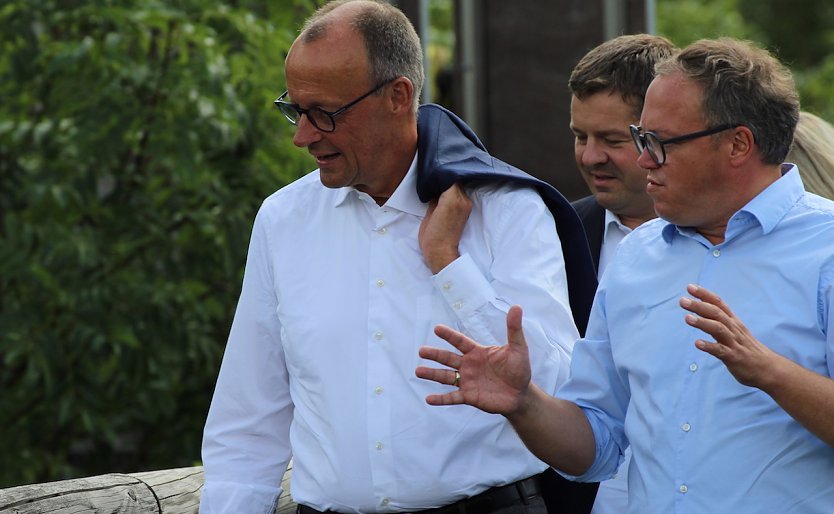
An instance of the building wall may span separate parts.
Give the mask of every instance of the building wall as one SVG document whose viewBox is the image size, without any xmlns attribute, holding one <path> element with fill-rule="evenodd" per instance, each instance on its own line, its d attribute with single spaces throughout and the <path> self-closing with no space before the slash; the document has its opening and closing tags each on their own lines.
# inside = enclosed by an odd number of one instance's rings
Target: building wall
<svg viewBox="0 0 834 514">
<path fill-rule="evenodd" d="M 588 191 L 577 170 L 573 155 L 573 138 L 570 128 L 570 95 L 567 84 L 571 69 L 586 52 L 606 39 L 621 34 L 646 31 L 646 3 L 652 0 L 455 0 L 456 36 L 455 62 L 450 99 L 441 102 L 471 124 L 493 155 L 555 185 L 570 200 L 587 195 Z M 421 0 L 391 0 L 408 15 L 419 32 L 425 34 L 421 22 Z"/>
</svg>

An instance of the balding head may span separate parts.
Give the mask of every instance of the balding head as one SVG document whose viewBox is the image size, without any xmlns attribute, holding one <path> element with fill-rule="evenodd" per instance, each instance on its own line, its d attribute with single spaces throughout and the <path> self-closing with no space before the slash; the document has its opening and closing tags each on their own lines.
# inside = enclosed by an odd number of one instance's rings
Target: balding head
<svg viewBox="0 0 834 514">
<path fill-rule="evenodd" d="M 304 44 L 339 35 L 341 31 L 350 30 L 355 31 L 362 40 L 368 65 L 371 83 L 378 84 L 400 75 L 410 79 L 414 89 L 414 111 L 416 112 L 424 79 L 423 58 L 421 44 L 413 26 L 406 16 L 398 9 L 385 2 L 370 0 L 335 0 L 326 4 L 315 12 L 306 22 L 293 46 Z"/>
</svg>

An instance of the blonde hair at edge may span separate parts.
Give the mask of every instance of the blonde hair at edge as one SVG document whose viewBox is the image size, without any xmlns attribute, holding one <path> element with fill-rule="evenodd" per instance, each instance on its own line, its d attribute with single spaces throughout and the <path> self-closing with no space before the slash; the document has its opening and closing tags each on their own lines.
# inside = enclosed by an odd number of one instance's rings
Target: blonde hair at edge
<svg viewBox="0 0 834 514">
<path fill-rule="evenodd" d="M 834 126 L 825 120 L 811 113 L 802 110 L 794 136 L 793 144 L 787 157 L 786 161 L 797 165 L 806 190 L 826 198 L 834 199 Z"/>
</svg>

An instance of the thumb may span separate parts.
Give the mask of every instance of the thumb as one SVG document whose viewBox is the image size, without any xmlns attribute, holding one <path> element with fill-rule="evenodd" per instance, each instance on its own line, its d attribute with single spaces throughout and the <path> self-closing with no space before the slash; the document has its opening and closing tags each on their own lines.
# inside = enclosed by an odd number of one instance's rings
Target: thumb
<svg viewBox="0 0 834 514">
<path fill-rule="evenodd" d="M 515 305 L 509 309 L 507 316 L 507 336 L 508 344 L 516 347 L 516 349 L 523 349 L 526 353 L 527 346 L 522 327 L 522 307 Z"/>
</svg>

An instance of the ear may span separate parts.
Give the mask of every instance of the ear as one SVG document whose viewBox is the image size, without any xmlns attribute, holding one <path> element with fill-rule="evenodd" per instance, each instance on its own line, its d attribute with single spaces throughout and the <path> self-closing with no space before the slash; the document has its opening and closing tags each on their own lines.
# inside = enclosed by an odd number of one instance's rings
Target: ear
<svg viewBox="0 0 834 514">
<path fill-rule="evenodd" d="M 390 88 L 391 93 L 390 96 L 391 107 L 393 113 L 410 112 L 412 108 L 414 89 L 413 85 L 407 77 L 400 76 L 391 83 Z"/>
<path fill-rule="evenodd" d="M 738 167 L 742 165 L 752 158 L 756 151 L 756 144 L 751 130 L 747 127 L 743 125 L 733 129 L 731 144 L 729 156 L 731 165 Z"/>
</svg>

